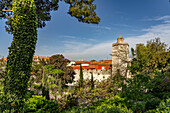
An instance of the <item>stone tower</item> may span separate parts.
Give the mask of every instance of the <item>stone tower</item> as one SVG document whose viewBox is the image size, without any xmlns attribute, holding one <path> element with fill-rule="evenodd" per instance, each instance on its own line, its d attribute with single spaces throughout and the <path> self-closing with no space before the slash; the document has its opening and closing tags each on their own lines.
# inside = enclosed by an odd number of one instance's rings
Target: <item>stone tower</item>
<svg viewBox="0 0 170 113">
<path fill-rule="evenodd" d="M 112 75 L 113 75 L 117 72 L 118 68 L 120 70 L 120 74 L 123 76 L 127 76 L 127 71 L 128 73 L 127 68 L 127 67 L 129 60 L 129 44 L 124 42 L 124 39 L 121 35 L 119 38 L 118 36 L 117 42 L 112 44 Z"/>
</svg>

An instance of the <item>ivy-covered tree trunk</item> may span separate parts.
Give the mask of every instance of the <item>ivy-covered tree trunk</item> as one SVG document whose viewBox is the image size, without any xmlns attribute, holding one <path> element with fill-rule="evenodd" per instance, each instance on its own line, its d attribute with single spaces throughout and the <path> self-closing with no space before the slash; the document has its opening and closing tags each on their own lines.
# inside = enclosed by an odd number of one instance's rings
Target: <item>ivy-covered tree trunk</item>
<svg viewBox="0 0 170 113">
<path fill-rule="evenodd" d="M 47 79 L 48 81 L 47 70 L 46 66 L 43 67 L 43 71 L 42 84 L 42 95 L 46 97 L 46 99 L 50 100 L 48 99 L 50 99 L 49 94 L 49 87 Z"/>
<path fill-rule="evenodd" d="M 10 108 L 14 108 L 17 112 L 18 111 L 22 110 L 22 106 L 24 102 L 24 100 L 26 96 L 28 84 L 29 79 L 31 74 L 29 73 L 31 72 L 32 60 L 35 50 L 36 43 L 37 39 L 37 24 L 35 7 L 34 0 L 13 0 L 12 4 L 13 18 L 12 24 L 13 32 L 13 40 L 10 47 L 9 48 L 9 54 L 7 58 L 8 62 L 7 60 L 6 73 L 4 83 L 4 95 L 7 102 L 9 98 L 15 104 L 9 104 Z"/>
</svg>

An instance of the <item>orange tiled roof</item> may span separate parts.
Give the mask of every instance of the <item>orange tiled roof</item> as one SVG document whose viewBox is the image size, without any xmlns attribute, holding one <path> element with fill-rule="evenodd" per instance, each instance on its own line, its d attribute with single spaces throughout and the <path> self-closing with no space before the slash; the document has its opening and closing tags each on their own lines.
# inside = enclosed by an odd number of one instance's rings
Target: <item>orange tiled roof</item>
<svg viewBox="0 0 170 113">
<path fill-rule="evenodd" d="M 92 62 L 86 61 L 70 61 L 72 62 L 84 64 L 90 64 Z"/>
<path fill-rule="evenodd" d="M 94 67 L 86 66 L 82 66 L 82 69 L 96 69 Z M 72 66 L 73 69 L 79 69 L 80 71 L 80 66 Z"/>
<path fill-rule="evenodd" d="M 44 56 L 33 56 L 33 59 L 50 59 L 50 57 Z"/>
<path fill-rule="evenodd" d="M 92 62 L 91 65 L 111 65 L 112 64 L 112 60 L 103 60 L 105 61 L 100 61 Z"/>
<path fill-rule="evenodd" d="M 5 58 L 0 59 L 0 61 L 7 61 L 7 57 L 3 57 Z"/>
<path fill-rule="evenodd" d="M 33 56 L 33 59 L 50 59 L 50 57 L 44 56 Z M 3 59 L 3 61 L 7 61 L 7 57 L 3 57 L 5 58 L 0 59 L 1 62 Z"/>
</svg>

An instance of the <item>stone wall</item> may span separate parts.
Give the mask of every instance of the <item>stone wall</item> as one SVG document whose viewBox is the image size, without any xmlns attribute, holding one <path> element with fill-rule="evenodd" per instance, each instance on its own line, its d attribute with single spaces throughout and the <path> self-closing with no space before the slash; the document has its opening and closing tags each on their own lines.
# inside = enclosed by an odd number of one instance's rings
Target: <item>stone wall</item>
<svg viewBox="0 0 170 113">
<path fill-rule="evenodd" d="M 102 81 L 102 80 L 106 79 L 111 76 L 111 70 L 96 70 L 94 69 L 90 70 L 84 69 L 83 72 L 83 78 L 86 79 L 91 79 L 91 71 L 93 74 L 94 80 Z M 74 81 L 78 81 L 79 79 L 80 70 L 76 69 L 74 70 L 76 74 L 75 77 Z"/>
</svg>

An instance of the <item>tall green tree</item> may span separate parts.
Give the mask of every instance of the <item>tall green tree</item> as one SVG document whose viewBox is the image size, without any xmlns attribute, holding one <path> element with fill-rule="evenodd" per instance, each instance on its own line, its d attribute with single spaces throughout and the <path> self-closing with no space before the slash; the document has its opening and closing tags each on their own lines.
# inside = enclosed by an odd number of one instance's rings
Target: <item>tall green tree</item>
<svg viewBox="0 0 170 113">
<path fill-rule="evenodd" d="M 42 95 L 46 97 L 46 99 L 50 100 L 48 99 L 50 99 L 49 94 L 49 85 L 48 81 L 47 68 L 46 66 L 43 67 L 43 71 L 42 84 Z"/>
<path fill-rule="evenodd" d="M 62 93 L 62 87 L 60 75 L 64 73 L 63 72 L 61 69 L 56 69 L 54 65 L 48 65 L 46 66 L 47 70 L 48 74 L 47 73 L 48 77 L 48 81 L 47 81 L 49 85 L 49 89 L 52 90 L 52 94 L 56 95 L 55 96 L 55 99 L 57 94 L 56 92 L 59 91 L 61 95 Z"/>
<path fill-rule="evenodd" d="M 22 107 L 27 91 L 28 83 L 30 76 L 32 62 L 32 58 L 34 54 L 35 50 L 35 47 L 37 39 L 37 25 L 36 16 L 35 5 L 33 0 L 15 0 L 17 1 L 13 1 L 12 9 L 14 14 L 13 16 L 13 20 L 12 24 L 13 28 L 13 42 L 12 42 L 10 47 L 9 48 L 9 54 L 7 58 L 8 59 L 6 69 L 6 73 L 4 83 L 4 95 L 8 96 L 12 98 L 15 104 L 14 105 L 16 106 L 13 106 L 17 112 L 22 111 Z"/>
<path fill-rule="evenodd" d="M 64 87 L 65 84 L 73 82 L 74 77 L 75 73 L 72 67 L 71 66 L 67 66 L 69 65 L 67 64 L 71 62 L 62 55 L 56 54 L 58 55 L 55 55 L 51 56 L 49 60 L 48 61 L 48 65 L 52 65 L 56 68 L 54 69 L 60 69 L 64 72 L 61 74 L 59 74 L 57 78 L 60 78 L 62 80 L 62 84 Z"/>
<path fill-rule="evenodd" d="M 167 67 L 170 62 L 170 52 L 167 48 L 167 45 L 164 43 L 160 41 L 160 38 L 156 38 L 147 42 L 146 46 L 143 44 L 138 44 L 135 51 L 132 47 L 132 54 L 134 58 L 133 59 L 131 63 L 130 70 L 133 73 L 131 74 L 142 73 L 150 75 L 156 72 L 157 72 L 161 71 L 162 73 L 166 71 L 167 69 Z"/>
<path fill-rule="evenodd" d="M 82 88 L 83 86 L 83 81 L 84 83 L 83 78 L 83 74 L 82 65 L 80 63 L 80 68 L 79 81 L 79 87 Z"/>
<path fill-rule="evenodd" d="M 91 89 L 94 89 L 94 81 L 93 78 L 94 80 L 93 74 L 91 71 Z"/>
</svg>

